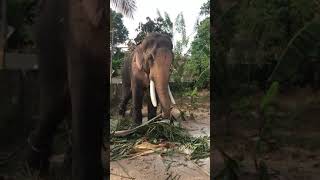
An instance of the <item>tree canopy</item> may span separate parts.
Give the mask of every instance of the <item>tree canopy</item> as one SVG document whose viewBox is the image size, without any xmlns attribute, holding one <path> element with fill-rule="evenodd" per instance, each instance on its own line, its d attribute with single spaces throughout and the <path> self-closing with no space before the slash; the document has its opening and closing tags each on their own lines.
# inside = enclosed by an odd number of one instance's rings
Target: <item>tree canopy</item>
<svg viewBox="0 0 320 180">
<path fill-rule="evenodd" d="M 122 13 L 127 16 L 133 18 L 133 14 L 136 9 L 136 1 L 134 0 L 111 0 L 111 2 L 116 8 L 117 9 Z M 109 1 L 106 1 L 106 3 L 109 3 Z"/>
<path fill-rule="evenodd" d="M 146 17 L 147 22 L 145 23 L 140 22 L 138 27 L 136 30 L 138 33 L 135 39 L 133 40 L 137 43 L 141 42 L 143 40 L 147 33 L 153 32 L 157 32 L 169 35 L 172 39 L 173 35 L 173 24 L 169 16 L 165 11 L 164 16 L 164 18 L 158 10 L 157 12 L 158 16 L 152 20 L 150 17 Z"/>
<path fill-rule="evenodd" d="M 190 59 L 187 63 L 187 67 L 185 67 L 189 70 L 188 72 L 192 74 L 196 80 L 196 82 L 195 86 L 199 88 L 201 88 L 208 87 L 209 83 L 210 75 L 210 22 L 209 11 L 210 13 L 209 5 L 209 1 L 208 1 L 202 5 L 200 13 L 200 16 L 204 16 L 204 19 L 201 21 L 199 23 L 196 27 L 196 34 L 190 48 L 191 55 Z"/>
<path fill-rule="evenodd" d="M 120 43 L 124 43 L 128 38 L 128 31 L 124 24 L 123 23 L 123 19 L 122 21 L 123 15 L 120 13 L 115 12 L 117 11 L 111 10 L 111 24 L 112 40 L 112 45 L 116 45 Z"/>
</svg>

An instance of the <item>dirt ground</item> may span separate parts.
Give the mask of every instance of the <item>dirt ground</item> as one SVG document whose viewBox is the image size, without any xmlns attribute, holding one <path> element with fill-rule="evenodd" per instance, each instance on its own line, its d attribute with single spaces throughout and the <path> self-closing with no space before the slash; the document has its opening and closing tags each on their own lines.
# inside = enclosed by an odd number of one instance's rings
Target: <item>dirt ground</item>
<svg viewBox="0 0 320 180">
<path fill-rule="evenodd" d="M 307 88 L 305 89 L 296 89 L 292 91 L 280 94 L 276 103 L 277 104 L 276 113 L 277 117 L 272 121 L 272 145 L 269 145 L 261 156 L 261 158 L 266 164 L 271 179 L 286 180 L 318 180 L 320 176 L 320 125 L 319 121 L 320 109 L 320 92 L 313 92 Z M 257 123 L 254 117 L 256 113 L 254 107 L 258 107 L 258 103 L 261 99 L 261 94 L 253 95 L 253 108 L 249 109 L 245 115 L 242 113 L 232 112 L 229 117 L 230 124 L 229 129 L 230 134 L 226 135 L 225 133 L 219 131 L 226 128 L 223 122 L 216 120 L 214 124 L 216 131 L 214 135 L 217 144 L 223 151 L 229 155 L 240 164 L 240 179 L 247 180 L 260 179 L 255 169 L 253 157 L 254 151 L 254 145 L 257 138 Z M 214 175 L 221 171 L 225 165 L 221 153 L 214 149 L 213 163 Z"/>
<path fill-rule="evenodd" d="M 185 154 L 179 153 L 169 156 L 163 156 L 156 153 L 152 153 L 147 155 L 124 159 L 116 161 L 111 161 L 110 166 L 111 180 L 134 179 L 139 180 L 149 179 L 156 180 L 174 179 L 210 180 L 210 158 L 203 159 L 196 163 L 193 161 L 187 159 Z M 210 136 L 210 108 L 209 91 L 199 93 L 199 97 L 195 98 L 194 108 L 190 106 L 190 98 L 186 97 L 176 97 L 176 106 L 182 110 L 191 109 L 192 116 L 188 111 L 186 114 L 186 121 L 182 121 L 182 127 L 186 129 L 193 136 Z M 146 107 L 144 107 L 143 112 L 144 118 L 146 115 Z M 174 116 L 178 117 L 178 111 L 173 111 Z M 143 121 L 147 121 L 145 117 Z"/>
</svg>

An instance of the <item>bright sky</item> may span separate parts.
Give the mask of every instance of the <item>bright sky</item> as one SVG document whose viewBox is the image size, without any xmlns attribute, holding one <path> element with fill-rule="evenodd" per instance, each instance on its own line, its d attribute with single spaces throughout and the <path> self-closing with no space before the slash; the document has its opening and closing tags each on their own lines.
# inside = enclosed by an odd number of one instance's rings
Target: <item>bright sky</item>
<svg viewBox="0 0 320 180">
<path fill-rule="evenodd" d="M 159 1 L 153 0 L 136 0 L 136 4 L 137 8 L 133 15 L 135 19 L 131 19 L 127 17 L 123 17 L 124 24 L 127 28 L 129 32 L 129 38 L 134 39 L 138 33 L 134 30 L 138 27 L 139 22 L 145 23 L 148 15 L 152 20 L 157 17 L 157 8 L 160 12 L 164 18 L 164 12 L 167 12 L 172 22 L 174 23 L 177 16 L 182 11 L 185 21 L 186 31 L 187 36 L 191 35 L 189 43 L 193 40 L 193 36 L 195 35 L 194 30 L 195 24 L 200 12 L 200 7 L 208 0 L 157 0 Z"/>
</svg>

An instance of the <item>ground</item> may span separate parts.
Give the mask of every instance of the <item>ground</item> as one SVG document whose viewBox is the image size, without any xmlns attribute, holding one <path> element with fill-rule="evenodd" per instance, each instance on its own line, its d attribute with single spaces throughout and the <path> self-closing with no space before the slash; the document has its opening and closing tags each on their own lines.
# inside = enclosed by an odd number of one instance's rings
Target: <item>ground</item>
<svg viewBox="0 0 320 180">
<path fill-rule="evenodd" d="M 270 174 L 270 179 L 293 180 L 315 180 L 320 178 L 320 125 L 319 121 L 320 101 L 320 92 L 313 92 L 308 88 L 296 88 L 296 89 L 284 92 L 279 95 L 275 103 L 275 109 L 269 136 L 270 143 L 264 145 L 263 153 L 260 155 L 260 159 L 264 161 Z M 229 134 L 225 134 L 222 129 L 226 129 L 225 124 L 218 120 L 213 122 L 217 130 L 213 134 L 219 148 L 229 155 L 240 164 L 240 179 L 259 179 L 254 163 L 255 145 L 257 141 L 258 125 L 256 117 L 257 113 L 256 109 L 261 101 L 262 93 L 251 95 L 251 105 L 241 111 L 234 111 L 229 114 Z M 225 164 L 222 154 L 215 148 L 213 159 L 215 176 L 223 169 Z"/>
<path fill-rule="evenodd" d="M 205 180 L 210 179 L 210 158 L 202 159 L 197 162 L 187 159 L 185 154 L 181 153 L 175 153 L 168 156 L 153 152 L 145 155 L 141 155 L 131 158 L 123 159 L 116 161 L 111 161 L 111 180 L 130 179 L 153 179 L 157 180 L 170 179 L 186 179 Z M 185 110 L 190 109 L 190 112 L 187 111 L 185 115 L 186 120 L 181 122 L 182 127 L 186 129 L 192 136 L 210 136 L 210 108 L 209 91 L 204 91 L 199 93 L 195 99 L 192 108 L 190 97 L 186 96 L 175 96 L 177 107 L 181 110 Z M 179 116 L 179 111 L 173 111 L 174 116 Z M 144 107 L 143 112 L 144 117 L 146 116 L 146 107 Z M 144 118 L 144 121 L 148 120 Z"/>
</svg>

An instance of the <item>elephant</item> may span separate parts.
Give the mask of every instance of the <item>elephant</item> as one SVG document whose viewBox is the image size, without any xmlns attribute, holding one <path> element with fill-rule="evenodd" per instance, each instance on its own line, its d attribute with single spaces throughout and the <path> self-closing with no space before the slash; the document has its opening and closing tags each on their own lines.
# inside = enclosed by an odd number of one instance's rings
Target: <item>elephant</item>
<svg viewBox="0 0 320 180">
<path fill-rule="evenodd" d="M 103 125 L 108 113 L 107 104 L 109 96 L 108 80 L 110 61 L 110 53 L 106 45 L 110 38 L 107 27 L 109 23 L 109 4 L 104 0 L 40 0 L 38 5 L 40 10 L 35 26 L 35 37 L 38 50 L 39 79 L 40 87 L 40 117 L 33 132 L 30 136 L 26 156 L 26 161 L 29 167 L 34 170 L 39 170 L 41 174 L 48 175 L 49 159 L 51 153 L 53 137 L 58 125 L 62 122 L 66 114 L 70 111 L 71 116 L 72 142 L 71 160 L 72 158 L 71 173 L 72 179 L 82 180 L 93 179 L 103 179 L 103 170 L 101 156 L 101 152 L 103 144 Z"/>
<path fill-rule="evenodd" d="M 162 112 L 162 116 L 165 118 L 171 118 L 171 105 L 176 103 L 172 95 L 169 85 L 170 67 L 174 57 L 172 50 L 173 46 L 170 37 L 164 34 L 154 32 L 148 34 L 142 42 L 138 44 L 132 53 L 130 58 L 125 60 L 122 71 L 122 96 L 119 108 L 119 114 L 125 117 L 126 106 L 129 100 L 132 98 L 132 114 L 134 123 L 134 127 L 142 123 L 142 105 L 144 92 L 149 86 L 150 92 L 148 98 L 148 120 L 156 116 L 158 100 L 160 101 Z"/>
</svg>

